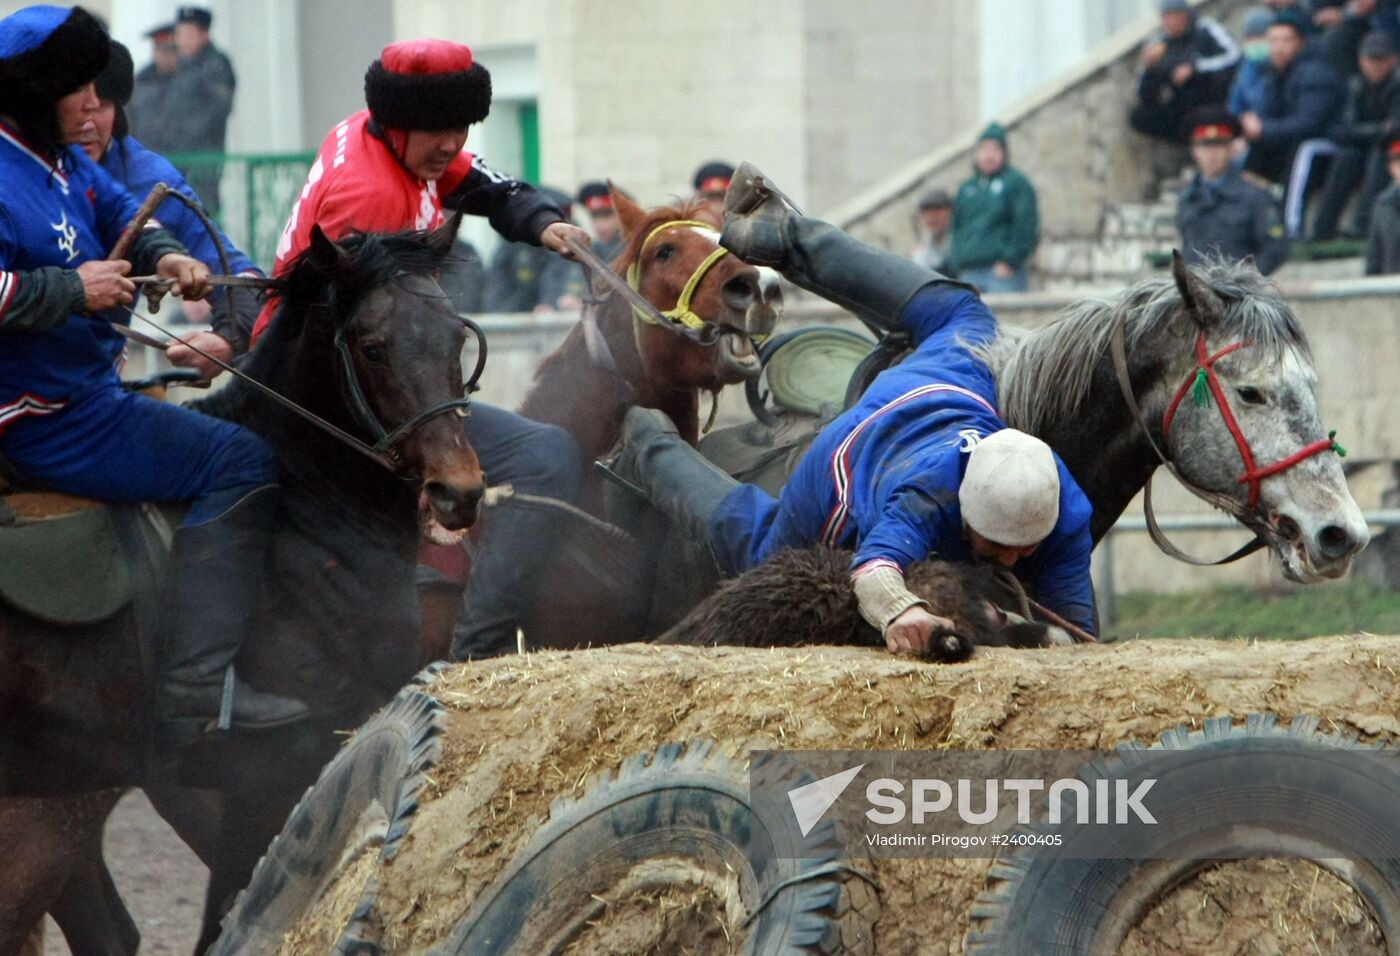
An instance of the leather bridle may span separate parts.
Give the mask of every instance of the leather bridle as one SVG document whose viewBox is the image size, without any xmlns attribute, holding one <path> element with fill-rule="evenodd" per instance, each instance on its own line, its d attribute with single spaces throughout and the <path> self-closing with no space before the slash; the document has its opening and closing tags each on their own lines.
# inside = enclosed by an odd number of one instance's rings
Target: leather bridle
<svg viewBox="0 0 1400 956">
<path fill-rule="evenodd" d="M 1207 406 L 1212 396 L 1240 454 L 1245 469 L 1238 482 L 1249 486 L 1246 505 L 1242 506 L 1232 497 L 1202 488 L 1185 478 L 1156 441 L 1137 401 L 1129 375 L 1125 346 L 1125 318 L 1121 315 L 1114 321 L 1110 349 L 1118 382 L 1126 403 L 1159 460 L 1184 488 L 1197 497 L 1233 516 L 1255 533 L 1255 538 L 1225 557 L 1214 561 L 1196 558 L 1180 549 L 1168 539 L 1157 521 L 1151 501 L 1151 475 L 1143 488 L 1145 522 L 1151 539 L 1165 553 L 1184 562 L 1200 566 L 1218 565 L 1233 562 L 1269 545 L 1280 544 L 1286 540 L 1275 525 L 1261 516 L 1257 509 L 1261 482 L 1264 478 L 1281 473 L 1318 454 L 1333 450 L 1341 457 L 1347 453 L 1334 439 L 1335 432 L 1312 442 L 1278 462 L 1262 467 L 1258 466 L 1248 442 L 1238 424 L 1214 369 L 1215 362 L 1250 344 L 1244 341 L 1233 343 L 1212 354 L 1208 352 L 1203 331 L 1198 333 L 1195 344 L 1196 365 L 1176 392 L 1164 416 L 1162 425 L 1163 441 L 1167 441 L 1174 416 L 1189 391 L 1198 406 Z"/>
</svg>

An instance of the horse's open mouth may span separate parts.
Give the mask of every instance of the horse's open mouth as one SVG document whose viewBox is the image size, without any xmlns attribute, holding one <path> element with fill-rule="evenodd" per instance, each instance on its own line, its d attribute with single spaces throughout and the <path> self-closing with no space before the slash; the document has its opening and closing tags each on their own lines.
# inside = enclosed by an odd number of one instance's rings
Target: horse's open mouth
<svg viewBox="0 0 1400 956">
<path fill-rule="evenodd" d="M 726 331 L 720 338 L 717 346 L 721 360 L 726 370 L 736 376 L 735 381 L 751 379 L 757 376 L 761 371 L 762 366 L 758 355 L 748 334 L 740 331 Z"/>
<path fill-rule="evenodd" d="M 419 503 L 420 533 L 424 539 L 436 545 L 451 545 L 460 544 L 468 534 L 469 527 L 465 526 L 458 529 L 450 529 L 440 522 L 426 492 L 420 492 Z"/>
</svg>

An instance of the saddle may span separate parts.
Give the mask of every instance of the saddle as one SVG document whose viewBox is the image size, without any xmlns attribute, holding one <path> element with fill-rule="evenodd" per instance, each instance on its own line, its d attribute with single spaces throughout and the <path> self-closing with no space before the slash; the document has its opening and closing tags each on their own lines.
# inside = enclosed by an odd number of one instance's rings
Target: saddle
<svg viewBox="0 0 1400 956">
<path fill-rule="evenodd" d="M 877 344 L 857 333 L 834 327 L 813 327 L 794 330 L 768 341 L 759 352 L 764 373 L 746 384 L 746 398 L 756 421 L 713 432 L 702 439 L 698 448 L 707 459 L 739 481 L 759 486 L 776 497 L 794 466 L 823 427 L 857 401 L 874 376 L 895 362 L 908 346 L 908 338 L 901 333 L 888 334 Z"/>
<path fill-rule="evenodd" d="M 52 492 L 15 489 L 0 476 L 0 602 L 52 625 L 79 626 L 101 622 L 134 604 L 139 618 L 157 619 L 159 603 L 159 586 L 171 535 L 170 525 L 155 507 L 140 505 L 112 505 Z"/>
<path fill-rule="evenodd" d="M 142 634 L 154 636 L 159 625 L 160 592 L 175 524 L 153 505 L 114 505 L 55 492 L 23 488 L 13 468 L 0 456 L 0 602 L 55 626 L 82 626 L 99 622 L 132 605 Z M 167 369 L 141 380 L 124 383 L 124 388 L 162 399 L 167 386 L 199 378 L 194 369 Z"/>
</svg>

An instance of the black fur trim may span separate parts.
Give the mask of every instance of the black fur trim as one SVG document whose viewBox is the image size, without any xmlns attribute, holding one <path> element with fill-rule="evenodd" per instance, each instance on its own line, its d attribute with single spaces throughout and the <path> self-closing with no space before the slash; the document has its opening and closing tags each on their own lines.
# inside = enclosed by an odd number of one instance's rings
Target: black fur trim
<svg viewBox="0 0 1400 956">
<path fill-rule="evenodd" d="M 365 75 L 365 100 L 373 118 L 382 128 L 434 130 L 460 128 L 483 121 L 489 113 L 492 92 L 489 72 L 478 63 L 467 70 L 434 75 L 415 75 L 391 73 L 376 59 Z"/>
<path fill-rule="evenodd" d="M 107 64 L 110 51 L 109 37 L 97 19 L 80 7 L 75 7 L 67 18 L 39 45 L 21 54 L 0 61 L 0 106 L 7 106 L 21 98 L 40 98 L 50 105 L 95 79 Z"/>
<path fill-rule="evenodd" d="M 107 64 L 96 78 L 95 83 L 97 95 L 100 99 L 113 102 L 119 107 L 124 107 L 129 103 L 134 91 L 134 70 L 132 58 L 127 48 L 117 40 L 110 40 L 110 56 Z"/>
</svg>

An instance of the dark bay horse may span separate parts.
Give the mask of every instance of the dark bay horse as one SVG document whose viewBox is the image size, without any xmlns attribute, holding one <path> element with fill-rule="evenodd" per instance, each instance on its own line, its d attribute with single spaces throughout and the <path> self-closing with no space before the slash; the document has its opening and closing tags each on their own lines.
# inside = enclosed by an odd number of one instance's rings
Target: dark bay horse
<svg viewBox="0 0 1400 956">
<path fill-rule="evenodd" d="M 0 606 L 0 853 L 0 954 L 13 953 L 45 910 L 54 909 L 78 953 L 134 953 L 135 936 L 100 858 L 101 825 L 120 787 L 141 785 L 211 868 L 202 946 L 217 936 L 217 921 L 295 802 L 342 738 L 396 692 L 417 669 L 419 639 L 413 568 L 421 529 L 428 524 L 462 530 L 474 520 L 484 484 L 479 465 L 462 432 L 465 386 L 460 362 L 468 327 L 451 312 L 433 278 L 452 242 L 456 222 L 433 233 L 351 237 L 335 244 L 318 232 L 281 287 L 281 310 L 243 369 L 300 406 L 371 445 L 388 433 L 380 462 L 335 438 L 237 379 L 203 406 L 205 411 L 245 424 L 271 443 L 282 464 L 283 511 L 270 553 L 258 620 L 236 663 L 251 684 L 307 701 L 314 718 L 272 734 L 236 733 L 210 738 L 182 757 L 178 781 L 147 774 L 152 668 L 143 665 L 143 643 L 129 609 L 98 626 L 73 631 L 54 628 Z M 57 840 L 37 851 L 33 838 Z"/>
<path fill-rule="evenodd" d="M 671 320 L 658 326 L 634 310 L 623 296 L 594 281 L 596 300 L 586 305 L 580 321 L 536 369 L 534 384 L 518 410 L 526 417 L 565 428 L 579 445 L 585 468 L 583 507 L 602 514 L 601 486 L 591 463 L 614 447 L 626 410 L 634 404 L 663 410 L 692 445 L 701 437 L 704 393 L 715 402 L 722 387 L 754 378 L 761 370 L 754 345 L 770 333 L 781 315 L 782 297 L 776 274 L 747 264 L 718 247 L 718 232 L 703 201 L 646 210 L 615 189 L 611 192 L 626 242 L 612 268 Z M 545 589 L 523 631 L 535 647 L 575 646 L 640 638 L 646 603 L 614 599 L 637 588 L 626 582 L 600 586 L 598 579 L 611 580 L 606 568 L 632 562 L 607 540 L 577 525 L 569 543 L 551 543 L 566 554 L 552 563 Z M 446 657 L 460 605 L 460 590 L 436 587 L 423 590 L 424 661 Z M 481 530 L 489 547 L 491 520 L 509 520 L 509 514 L 489 512 Z"/>
</svg>

